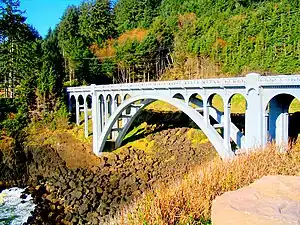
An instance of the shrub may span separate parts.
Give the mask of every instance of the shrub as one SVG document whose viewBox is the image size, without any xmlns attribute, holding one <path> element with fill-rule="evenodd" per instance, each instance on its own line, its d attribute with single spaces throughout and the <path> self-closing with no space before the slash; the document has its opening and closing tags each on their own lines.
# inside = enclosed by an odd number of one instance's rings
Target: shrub
<svg viewBox="0 0 300 225">
<path fill-rule="evenodd" d="M 26 127 L 28 123 L 28 117 L 27 113 L 21 112 L 21 111 L 19 112 L 13 116 L 11 116 L 7 119 L 2 122 L 2 125 L 5 132 L 8 135 L 15 138 L 19 133 L 22 129 Z"/>
</svg>

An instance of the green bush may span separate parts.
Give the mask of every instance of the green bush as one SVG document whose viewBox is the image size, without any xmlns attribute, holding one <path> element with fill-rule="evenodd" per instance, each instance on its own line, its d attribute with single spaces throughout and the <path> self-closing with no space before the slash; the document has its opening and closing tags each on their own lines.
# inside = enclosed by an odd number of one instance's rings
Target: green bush
<svg viewBox="0 0 300 225">
<path fill-rule="evenodd" d="M 18 135 L 27 125 L 29 120 L 28 117 L 27 113 L 19 112 L 18 113 L 14 115 L 16 116 L 13 118 L 9 118 L 3 121 L 2 124 L 4 130 L 6 134 L 14 138 L 18 136 Z"/>
</svg>

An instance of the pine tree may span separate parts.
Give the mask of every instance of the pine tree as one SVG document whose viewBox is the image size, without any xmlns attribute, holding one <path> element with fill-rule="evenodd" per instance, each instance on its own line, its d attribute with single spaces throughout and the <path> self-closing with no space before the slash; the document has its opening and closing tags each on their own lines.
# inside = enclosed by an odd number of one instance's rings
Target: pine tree
<svg viewBox="0 0 300 225">
<path fill-rule="evenodd" d="M 34 71 L 30 65 L 33 60 L 34 43 L 39 37 L 37 32 L 30 26 L 25 23 L 26 19 L 23 15 L 23 12 L 19 8 L 20 4 L 18 0 L 1 0 L 0 5 L 0 56 L 1 54 L 0 63 L 0 71 L 3 76 L 1 79 L 4 84 L 6 96 L 7 98 L 9 96 L 13 98 L 15 94 L 15 90 L 16 86 L 20 84 L 22 79 L 30 76 Z"/>
<path fill-rule="evenodd" d="M 116 20 L 115 18 L 118 33 L 120 34 L 126 31 L 134 28 L 141 27 L 146 28 L 150 26 L 153 19 L 157 16 L 157 12 L 161 2 L 161 0 L 119 0 L 114 8 L 115 14 Z"/>
<path fill-rule="evenodd" d="M 91 1 L 83 2 L 80 7 L 79 26 L 80 34 L 85 37 L 89 44 L 96 43 L 100 44 L 109 37 L 113 36 L 114 34 L 112 21 L 112 17 L 109 0 L 95 0 Z"/>
</svg>

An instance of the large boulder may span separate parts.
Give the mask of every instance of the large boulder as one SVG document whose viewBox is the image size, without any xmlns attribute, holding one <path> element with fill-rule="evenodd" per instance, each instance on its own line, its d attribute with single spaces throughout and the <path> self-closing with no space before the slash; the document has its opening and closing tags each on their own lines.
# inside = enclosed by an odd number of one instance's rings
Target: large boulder
<svg viewBox="0 0 300 225">
<path fill-rule="evenodd" d="M 235 191 L 227 192 L 222 195 L 217 197 L 213 202 L 212 209 L 212 224 L 215 225 L 264 225 L 300 225 L 300 176 L 266 176 L 248 186 Z"/>
</svg>

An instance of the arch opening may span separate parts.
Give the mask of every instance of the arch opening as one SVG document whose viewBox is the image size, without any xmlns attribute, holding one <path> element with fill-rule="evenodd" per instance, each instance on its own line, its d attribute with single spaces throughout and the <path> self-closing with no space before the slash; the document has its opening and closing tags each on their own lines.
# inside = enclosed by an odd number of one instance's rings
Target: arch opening
<svg viewBox="0 0 300 225">
<path fill-rule="evenodd" d="M 73 94 L 70 98 L 69 111 L 71 115 L 71 122 L 76 122 L 76 99 L 74 95 Z"/>
<path fill-rule="evenodd" d="M 122 101 L 122 99 L 120 95 L 118 93 L 116 96 L 115 94 L 114 103 L 114 107 L 116 110 L 118 106 L 121 105 Z M 122 122 L 122 118 L 118 118 L 117 122 L 116 123 L 116 127 L 114 128 L 119 129 L 121 128 L 123 124 Z"/>
<path fill-rule="evenodd" d="M 172 97 L 178 99 L 185 101 L 185 99 L 183 95 L 179 93 L 177 93 Z"/>
<path fill-rule="evenodd" d="M 224 101 L 222 97 L 218 94 L 215 93 L 215 94 L 210 95 L 207 100 L 207 104 L 209 107 L 213 107 L 219 111 L 222 112 L 224 112 Z"/>
<path fill-rule="evenodd" d="M 278 94 L 271 98 L 267 105 L 265 109 L 265 130 L 267 142 L 275 142 L 280 148 L 285 149 L 288 145 L 291 146 L 297 139 L 300 131 L 297 125 L 299 121 L 300 117 L 299 118 L 300 112 L 300 105 L 299 100 L 294 96 L 290 94 Z"/>
<path fill-rule="evenodd" d="M 84 104 L 84 99 L 82 95 L 79 95 L 78 97 L 78 101 L 80 106 Z"/>
<path fill-rule="evenodd" d="M 200 110 L 203 106 L 203 100 L 202 96 L 197 93 L 193 94 L 192 94 L 189 99 L 188 105 L 193 108 L 195 109 L 199 109 L 200 112 Z M 202 109 L 201 112 L 203 112 Z"/>
<path fill-rule="evenodd" d="M 82 112 L 84 111 L 84 107 L 85 101 L 83 96 L 81 95 L 78 96 L 79 111 L 79 125 L 84 118 L 82 116 Z"/>
<path fill-rule="evenodd" d="M 92 117 L 92 97 L 91 95 L 87 95 L 85 99 L 84 110 L 85 108 L 84 113 L 85 130 L 85 137 L 87 138 L 89 135 L 91 131 L 92 133 L 91 127 L 92 129 L 92 121 L 90 120 Z"/>
<path fill-rule="evenodd" d="M 86 100 L 87 108 L 90 109 L 92 108 L 92 96 L 91 95 L 87 95 Z"/>
<path fill-rule="evenodd" d="M 127 107 L 126 111 L 125 109 L 125 114 L 128 115 L 132 114 L 131 113 L 131 107 Z M 127 93 L 124 97 L 124 101 L 129 99 L 131 96 L 128 94 Z"/>
<path fill-rule="evenodd" d="M 245 97 L 241 94 L 237 93 L 238 94 L 233 94 L 229 99 L 228 103 L 230 107 L 230 120 L 235 126 L 239 131 L 240 132 L 236 132 L 238 136 L 239 135 L 245 135 L 245 125 L 246 117 L 245 119 L 246 113 L 247 101 Z M 238 146 L 242 146 L 242 143 L 235 143 L 235 142 L 231 140 L 231 143 L 232 149 L 237 149 Z M 240 141 L 241 139 L 237 137 L 237 141 Z"/>
<path fill-rule="evenodd" d="M 116 107 L 117 106 L 118 106 L 122 103 L 122 99 L 120 95 L 118 94 L 117 94 L 114 99 Z"/>
<path fill-rule="evenodd" d="M 106 108 L 104 99 L 103 95 L 100 95 L 98 99 L 99 103 L 99 115 L 98 115 L 100 119 L 100 131 L 102 131 L 104 127 L 105 123 L 105 112 Z"/>
<path fill-rule="evenodd" d="M 112 113 L 113 100 L 112 102 L 112 96 L 108 94 L 106 98 L 107 110 L 108 119 L 111 115 Z"/>
<path fill-rule="evenodd" d="M 299 139 L 300 133 L 300 125 L 299 127 L 300 121 L 300 101 L 298 98 L 294 98 L 290 105 L 288 112 L 289 112 L 289 141 L 290 145 L 292 145 L 296 143 Z"/>
<path fill-rule="evenodd" d="M 209 116 L 209 120 L 212 125 L 216 127 L 217 132 L 223 137 L 223 127 L 221 126 L 222 122 L 222 118 L 224 111 L 224 101 L 222 97 L 219 94 L 215 93 L 209 96 L 207 100 L 207 106 L 216 110 L 217 112 L 217 118 L 212 118 L 214 117 Z M 220 126 L 217 125 L 220 124 Z"/>
</svg>

